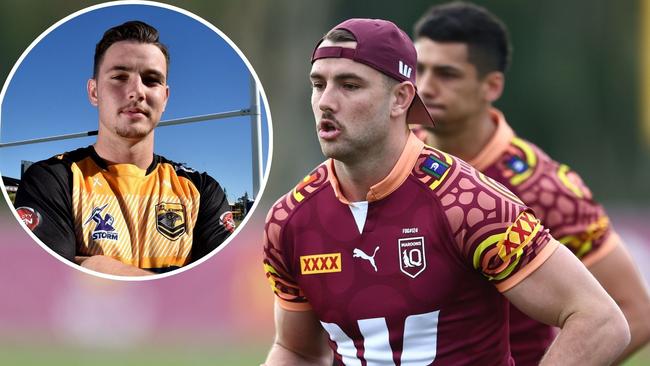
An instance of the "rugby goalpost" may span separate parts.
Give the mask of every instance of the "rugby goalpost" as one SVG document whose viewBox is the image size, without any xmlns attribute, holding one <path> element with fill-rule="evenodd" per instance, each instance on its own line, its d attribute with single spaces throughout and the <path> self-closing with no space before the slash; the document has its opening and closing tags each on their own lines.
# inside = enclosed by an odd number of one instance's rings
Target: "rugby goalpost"
<svg viewBox="0 0 650 366">
<path fill-rule="evenodd" d="M 168 126 L 199 122 L 209 120 L 214 120 L 242 116 L 250 116 L 252 159 L 252 169 L 253 191 L 251 195 L 254 201 L 260 189 L 263 171 L 261 110 L 259 103 L 259 88 L 251 73 L 250 78 L 250 104 L 248 108 L 202 115 L 160 121 L 157 128 Z M 83 137 L 94 136 L 98 134 L 97 130 L 88 131 L 24 140 L 4 143 L 0 142 L 0 148 L 19 146 L 46 142 L 78 138 Z"/>
</svg>

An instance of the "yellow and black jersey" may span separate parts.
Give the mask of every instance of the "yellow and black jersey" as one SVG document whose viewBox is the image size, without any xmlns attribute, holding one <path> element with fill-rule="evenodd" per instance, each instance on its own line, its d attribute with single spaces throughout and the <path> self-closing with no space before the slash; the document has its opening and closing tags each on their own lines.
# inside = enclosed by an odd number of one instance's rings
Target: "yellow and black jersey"
<svg viewBox="0 0 650 366">
<path fill-rule="evenodd" d="M 181 267 L 202 257 L 220 245 L 234 230 L 234 223 L 224 191 L 212 177 L 155 155 L 152 164 L 145 170 L 131 164 L 108 164 L 89 146 L 32 164 L 24 175 L 16 196 L 15 206 L 20 217 L 36 236 L 58 254 L 71 261 L 77 256 L 105 255 L 138 267 L 156 272 L 165 272 Z"/>
</svg>

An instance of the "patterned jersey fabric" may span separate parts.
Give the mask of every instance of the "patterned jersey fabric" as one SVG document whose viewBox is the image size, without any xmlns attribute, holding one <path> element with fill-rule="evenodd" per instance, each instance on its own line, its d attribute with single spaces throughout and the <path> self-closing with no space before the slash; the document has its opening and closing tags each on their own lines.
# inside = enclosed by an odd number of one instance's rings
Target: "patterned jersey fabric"
<svg viewBox="0 0 650 366">
<path fill-rule="evenodd" d="M 15 203 L 19 215 L 36 236 L 55 252 L 72 262 L 76 256 L 105 255 L 137 267 L 157 272 L 164 272 L 181 267 L 207 254 L 224 241 L 235 228 L 224 192 L 216 181 L 210 177 L 155 155 L 152 163 L 145 171 L 132 164 L 108 164 L 97 155 L 94 148 L 90 146 L 35 163 L 27 171 L 20 184 Z"/>
<path fill-rule="evenodd" d="M 514 286 L 543 263 L 558 246 L 531 211 L 504 187 L 488 178 L 461 160 L 429 147 L 411 135 L 401 157 L 389 176 L 371 188 L 367 196 L 367 216 L 360 232 L 347 200 L 340 190 L 331 159 L 318 167 L 295 188 L 276 203 L 268 213 L 265 233 L 264 266 L 279 304 L 286 309 L 296 311 L 312 309 L 328 333 L 337 365 L 512 365 L 507 334 L 508 304 L 500 293 Z"/>
<path fill-rule="evenodd" d="M 553 237 L 565 245 L 588 266 L 607 255 L 617 244 L 618 238 L 611 228 L 609 220 L 602 207 L 593 200 L 591 192 L 582 181 L 578 174 L 565 165 L 554 161 L 535 145 L 516 136 L 505 120 L 501 112 L 492 109 L 491 118 L 497 125 L 496 133 L 478 156 L 468 163 L 504 185 L 521 198 L 523 202 L 534 210 L 535 214 L 549 230 Z M 517 365 L 537 365 L 555 336 L 555 332 L 553 328 L 531 319 L 512 306 L 511 313 L 511 344 L 513 356 Z"/>
</svg>

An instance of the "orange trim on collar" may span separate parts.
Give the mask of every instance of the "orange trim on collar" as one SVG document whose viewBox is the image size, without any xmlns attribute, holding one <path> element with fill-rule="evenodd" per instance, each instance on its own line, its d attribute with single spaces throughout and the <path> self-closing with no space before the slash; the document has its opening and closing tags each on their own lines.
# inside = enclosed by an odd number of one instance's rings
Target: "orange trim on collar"
<svg viewBox="0 0 650 366">
<path fill-rule="evenodd" d="M 467 162 L 478 170 L 482 171 L 494 163 L 506 150 L 510 144 L 510 142 L 515 135 L 513 130 L 508 124 L 502 112 L 492 107 L 489 112 L 490 114 L 490 119 L 497 125 L 497 129 L 489 141 L 479 153 L 477 156 Z"/>
<path fill-rule="evenodd" d="M 333 159 L 327 159 L 326 165 L 328 172 L 328 178 L 336 196 L 338 200 L 344 204 L 349 205 L 350 203 L 341 191 L 339 182 L 335 172 Z"/>
<path fill-rule="evenodd" d="M 378 183 L 372 186 L 367 194 L 366 198 L 368 202 L 376 201 L 385 198 L 401 186 L 410 174 L 425 144 L 411 132 L 404 148 L 397 162 L 388 175 Z M 329 159 L 327 162 L 327 167 L 329 172 L 328 177 L 333 188 L 336 196 L 343 204 L 350 204 L 349 200 L 345 197 L 341 191 L 339 183 L 334 169 L 333 160 Z"/>
</svg>

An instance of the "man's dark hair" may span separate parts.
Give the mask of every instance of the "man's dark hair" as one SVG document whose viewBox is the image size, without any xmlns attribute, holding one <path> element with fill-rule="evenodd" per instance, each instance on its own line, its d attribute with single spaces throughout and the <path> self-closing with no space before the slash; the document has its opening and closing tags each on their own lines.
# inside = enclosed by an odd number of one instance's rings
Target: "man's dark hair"
<svg viewBox="0 0 650 366">
<path fill-rule="evenodd" d="M 108 29 L 104 34 L 101 40 L 97 43 L 95 51 L 94 59 L 93 78 L 96 78 L 104 55 L 107 49 L 113 44 L 120 41 L 133 41 L 141 43 L 153 44 L 159 48 L 166 58 L 167 71 L 169 66 L 169 53 L 167 47 L 159 41 L 159 33 L 157 29 L 141 21 L 128 21 L 118 26 Z"/>
<path fill-rule="evenodd" d="M 350 32 L 344 29 L 335 29 L 330 31 L 324 36 L 324 40 L 328 40 L 335 43 L 350 42 L 355 42 L 357 41 L 354 35 Z"/>
<path fill-rule="evenodd" d="M 425 37 L 439 43 L 454 42 L 466 43 L 468 47 L 468 61 L 476 67 L 480 78 L 490 72 L 495 71 L 505 72 L 509 66 L 511 54 L 511 47 L 507 29 L 501 20 L 484 8 L 474 4 L 463 2 L 455 2 L 431 7 L 417 22 L 414 27 L 414 39 Z"/>
</svg>

